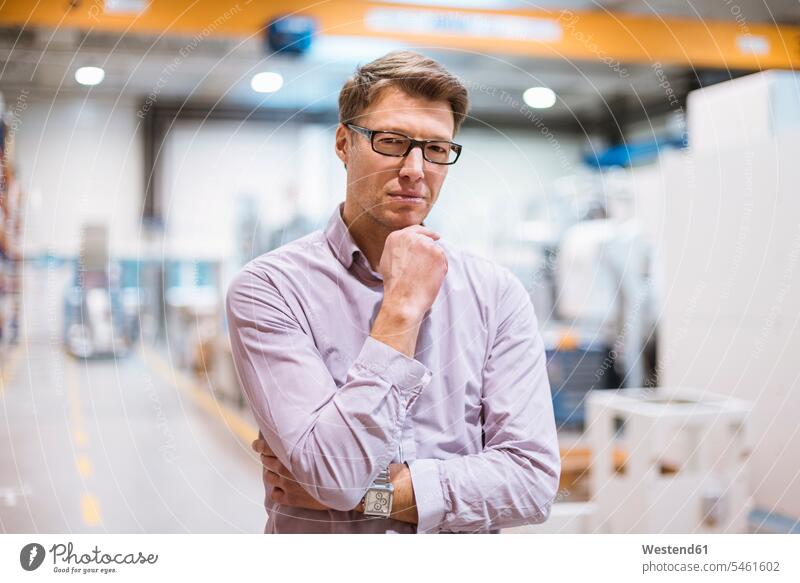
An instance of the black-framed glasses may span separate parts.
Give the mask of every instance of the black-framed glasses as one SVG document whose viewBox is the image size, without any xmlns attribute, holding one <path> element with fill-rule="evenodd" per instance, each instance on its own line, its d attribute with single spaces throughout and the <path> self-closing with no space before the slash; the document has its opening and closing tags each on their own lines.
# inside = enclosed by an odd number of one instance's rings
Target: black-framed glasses
<svg viewBox="0 0 800 583">
<path fill-rule="evenodd" d="M 398 132 L 373 130 L 345 122 L 345 126 L 369 139 L 373 151 L 383 155 L 395 157 L 406 157 L 414 147 L 420 146 L 424 159 L 431 163 L 443 165 L 452 165 L 457 161 L 462 150 L 462 146 L 453 142 L 441 140 L 417 140 Z"/>
</svg>

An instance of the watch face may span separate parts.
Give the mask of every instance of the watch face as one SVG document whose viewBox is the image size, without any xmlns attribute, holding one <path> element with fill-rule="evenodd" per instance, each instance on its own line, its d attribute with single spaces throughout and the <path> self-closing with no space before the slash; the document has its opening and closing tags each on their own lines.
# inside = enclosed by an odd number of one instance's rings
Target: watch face
<svg viewBox="0 0 800 583">
<path fill-rule="evenodd" d="M 389 492 L 382 490 L 368 490 L 366 494 L 364 512 L 378 514 L 388 516 L 390 512 L 391 504 L 391 496 Z"/>
</svg>

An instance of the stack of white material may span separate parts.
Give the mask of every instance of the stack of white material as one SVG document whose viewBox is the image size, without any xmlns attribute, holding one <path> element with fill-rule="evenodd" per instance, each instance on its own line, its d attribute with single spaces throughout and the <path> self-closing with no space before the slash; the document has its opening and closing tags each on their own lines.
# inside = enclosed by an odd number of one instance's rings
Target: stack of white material
<svg viewBox="0 0 800 583">
<path fill-rule="evenodd" d="M 790 71 L 773 70 L 755 74 L 707 87 L 689 94 L 687 104 L 687 118 L 690 150 L 694 153 L 723 151 L 773 138 L 785 131 L 800 128 L 800 76 Z"/>
<path fill-rule="evenodd" d="M 590 481 L 594 507 L 592 532 L 621 533 L 723 533 L 746 532 L 750 505 L 746 466 L 749 449 L 745 422 L 750 407 L 744 402 L 690 389 L 668 389 L 661 388 L 591 392 L 587 406 L 587 435 L 592 454 Z M 615 462 L 614 450 L 624 451 L 625 463 L 619 467 L 619 453 Z"/>
<path fill-rule="evenodd" d="M 662 173 L 664 186 L 663 227 L 659 253 L 663 257 L 664 301 L 659 337 L 660 382 L 667 386 L 693 386 L 753 403 L 749 425 L 753 438 L 751 485 L 757 508 L 796 520 L 800 517 L 800 435 L 796 413 L 800 408 L 800 376 L 797 365 L 800 348 L 800 200 L 800 74 L 770 71 L 719 84 L 689 95 L 689 155 L 665 165 Z"/>
</svg>

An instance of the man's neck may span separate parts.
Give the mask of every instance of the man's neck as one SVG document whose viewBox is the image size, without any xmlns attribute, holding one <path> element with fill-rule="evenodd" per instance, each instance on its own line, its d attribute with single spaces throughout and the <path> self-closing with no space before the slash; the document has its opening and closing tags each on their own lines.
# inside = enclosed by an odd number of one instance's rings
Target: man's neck
<svg viewBox="0 0 800 583">
<path fill-rule="evenodd" d="M 363 209 L 351 207 L 345 202 L 342 213 L 342 218 L 355 243 L 366 258 L 373 270 L 378 268 L 385 244 L 386 239 L 391 232 L 387 227 L 377 222 L 367 213 Z"/>
</svg>

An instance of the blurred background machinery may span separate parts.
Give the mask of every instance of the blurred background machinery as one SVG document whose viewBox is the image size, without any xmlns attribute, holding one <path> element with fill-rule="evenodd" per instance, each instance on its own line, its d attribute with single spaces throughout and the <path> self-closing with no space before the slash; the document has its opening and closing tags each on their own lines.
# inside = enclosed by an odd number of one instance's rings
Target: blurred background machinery
<svg viewBox="0 0 800 583">
<path fill-rule="evenodd" d="M 124 289 L 120 284 L 120 265 L 110 261 L 108 254 L 108 234 L 105 225 L 85 225 L 83 229 L 81 255 L 75 266 L 73 285 L 66 292 L 64 304 L 64 341 L 67 351 L 80 358 L 101 357 L 112 358 L 127 355 L 138 338 L 139 330 L 138 288 Z"/>
</svg>

